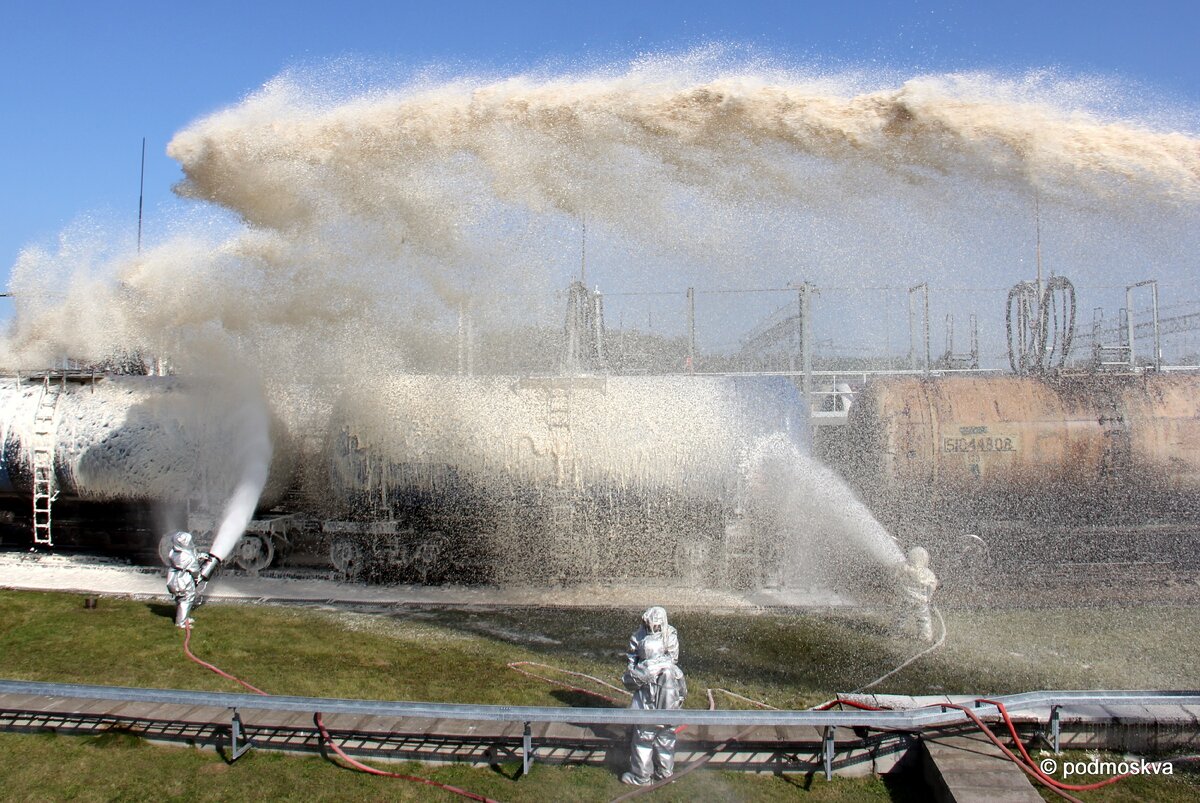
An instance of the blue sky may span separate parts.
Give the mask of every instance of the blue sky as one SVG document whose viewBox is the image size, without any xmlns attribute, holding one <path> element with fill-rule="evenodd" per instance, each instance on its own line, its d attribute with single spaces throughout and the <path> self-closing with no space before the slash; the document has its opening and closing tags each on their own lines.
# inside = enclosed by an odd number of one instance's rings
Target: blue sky
<svg viewBox="0 0 1200 803">
<path fill-rule="evenodd" d="M 146 224 L 149 230 L 175 201 L 169 189 L 181 174 L 163 151 L 172 134 L 196 118 L 233 103 L 289 66 L 317 64 L 349 55 L 407 68 L 441 64 L 452 70 L 502 72 L 549 65 L 569 68 L 623 61 L 645 52 L 681 51 L 711 42 L 743 47 L 786 62 L 836 69 L 861 66 L 907 73 L 976 69 L 1015 72 L 1051 66 L 1069 73 L 1097 73 L 1143 84 L 1146 92 L 1188 109 L 1200 108 L 1199 4 L 1070 2 L 939 3 L 675 2 L 354 2 L 62 3 L 5 1 L 0 32 L 0 252 L 0 284 L 23 245 L 50 240 L 74 218 L 91 214 L 136 224 L 140 138 L 147 137 Z"/>
</svg>

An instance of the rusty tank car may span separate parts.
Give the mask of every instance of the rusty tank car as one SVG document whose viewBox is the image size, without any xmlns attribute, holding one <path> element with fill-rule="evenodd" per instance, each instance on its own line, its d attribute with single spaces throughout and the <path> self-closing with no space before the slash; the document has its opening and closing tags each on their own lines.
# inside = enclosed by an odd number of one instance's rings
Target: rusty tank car
<svg viewBox="0 0 1200 803">
<path fill-rule="evenodd" d="M 869 505 L 889 525 L 916 538 L 931 523 L 973 533 L 987 522 L 1018 521 L 1137 524 L 1200 519 L 1200 375 L 1146 372 L 1138 375 L 1066 374 L 1037 377 L 1001 376 L 897 377 L 871 381 L 856 397 L 849 415 L 839 464 Z"/>
</svg>

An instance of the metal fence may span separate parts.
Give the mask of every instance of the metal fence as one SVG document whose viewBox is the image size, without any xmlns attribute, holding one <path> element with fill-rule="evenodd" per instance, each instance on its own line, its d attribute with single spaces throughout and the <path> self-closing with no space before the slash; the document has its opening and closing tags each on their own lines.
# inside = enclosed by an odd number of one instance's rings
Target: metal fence
<svg viewBox="0 0 1200 803">
<path fill-rule="evenodd" d="M 620 374 L 701 372 L 708 373 L 931 370 L 954 368 L 1007 369 L 1006 303 L 1008 286 L 956 286 L 925 282 L 915 285 L 823 285 L 798 280 L 783 287 L 659 287 L 637 290 L 609 286 L 585 291 L 596 298 L 605 329 L 606 369 Z M 524 332 L 516 349 L 530 344 L 530 331 L 551 332 L 562 330 L 569 293 L 556 290 L 507 294 L 498 289 L 460 310 L 459 336 L 474 341 L 457 349 L 463 353 L 474 353 L 473 368 L 480 373 L 506 373 L 515 369 L 554 371 L 559 357 L 549 341 L 540 345 L 541 356 L 521 356 L 507 340 L 514 325 Z M 1085 361 L 1096 337 L 1119 332 L 1112 322 L 1136 319 L 1136 338 L 1150 336 L 1150 308 L 1125 315 L 1125 307 L 1134 303 L 1125 286 L 1078 286 L 1080 312 L 1072 358 Z M 1185 361 L 1196 352 L 1200 321 L 1200 304 L 1190 288 L 1175 286 L 1164 290 L 1162 336 L 1172 335 L 1166 361 Z M 1092 332 L 1083 311 L 1107 309 L 1108 317 Z"/>
</svg>

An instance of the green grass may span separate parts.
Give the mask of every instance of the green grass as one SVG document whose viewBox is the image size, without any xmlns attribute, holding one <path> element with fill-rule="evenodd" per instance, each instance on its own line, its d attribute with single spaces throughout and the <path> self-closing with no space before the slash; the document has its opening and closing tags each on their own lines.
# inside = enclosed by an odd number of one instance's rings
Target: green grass
<svg viewBox="0 0 1200 803">
<path fill-rule="evenodd" d="M 210 605 L 200 609 L 191 645 L 195 652 L 272 693 L 386 699 L 458 700 L 485 703 L 544 700 L 544 685 L 504 670 L 505 661 L 533 657 L 533 653 L 515 653 L 506 645 L 422 624 L 401 628 L 380 627 L 376 633 L 361 627 L 366 617 L 340 618 L 328 612 L 293 608 Z M 0 597 L 0 674 L 10 678 L 229 691 L 229 682 L 182 659 L 182 632 L 172 626 L 170 605 L 104 598 L 95 610 L 84 610 L 79 598 L 71 595 L 1 592 Z M 463 678 L 494 677 L 502 669 L 505 683 L 466 683 Z"/>
<path fill-rule="evenodd" d="M 623 667 L 623 648 L 637 620 L 636 611 L 603 609 L 435 610 L 401 607 L 354 613 L 326 608 L 261 605 L 206 605 L 198 611 L 193 650 L 275 694 L 546 705 L 558 702 L 550 686 L 506 670 L 507 662 L 531 659 L 616 680 Z M 1200 664 L 1193 660 L 1200 628 L 1200 610 L 1181 608 L 1014 611 L 948 610 L 949 635 L 945 647 L 904 670 L 877 690 L 899 693 L 1006 693 L 1039 688 L 1200 688 Z M 694 691 L 688 705 L 702 706 L 705 686 L 725 687 L 781 707 L 804 707 L 857 687 L 891 669 L 922 646 L 890 635 L 884 622 L 850 613 L 726 614 L 684 612 L 673 617 L 683 644 L 682 662 Z M 229 683 L 181 659 L 181 632 L 171 626 L 172 607 L 162 603 L 105 598 L 94 611 L 85 609 L 78 595 L 0 591 L 0 676 L 20 679 L 223 690 Z"/>
<path fill-rule="evenodd" d="M 508 661 L 538 661 L 616 681 L 623 666 L 623 649 L 639 612 L 601 609 L 437 610 L 403 607 L 354 612 L 314 606 L 210 605 L 200 608 L 192 645 L 198 655 L 275 694 L 537 705 L 597 704 L 506 669 Z M 1200 668 L 1194 660 L 1200 611 L 1182 608 L 1003 611 L 949 610 L 947 646 L 899 674 L 878 690 L 905 693 L 1005 693 L 1036 688 L 1114 687 L 1193 688 L 1200 686 Z M 7 799 L 131 800 L 203 796 L 214 799 L 271 799 L 290 796 L 300 789 L 311 799 L 428 799 L 431 789 L 357 775 L 322 760 L 253 752 L 231 767 L 204 751 L 149 746 L 136 739 L 110 735 L 96 739 L 0 735 L 0 795 Z M 672 618 L 680 633 L 693 708 L 705 706 L 704 687 L 724 687 L 780 707 L 806 707 L 878 676 L 920 648 L 915 642 L 891 637 L 883 620 L 846 613 L 680 613 Z M 172 626 L 173 607 L 161 603 L 104 598 L 93 611 L 71 594 L 0 591 L 0 678 L 225 691 L 240 690 L 183 658 L 180 632 Z M 507 800 L 604 800 L 622 791 L 611 768 L 538 766 L 529 777 L 514 782 L 506 773 L 460 766 L 410 769 Z M 794 796 L 807 783 L 812 800 L 886 799 L 901 792 L 876 780 L 782 778 L 704 771 L 655 794 L 655 799 L 771 799 Z M 1144 792 L 1176 789 L 1175 780 L 1139 778 L 1120 784 Z"/>
</svg>

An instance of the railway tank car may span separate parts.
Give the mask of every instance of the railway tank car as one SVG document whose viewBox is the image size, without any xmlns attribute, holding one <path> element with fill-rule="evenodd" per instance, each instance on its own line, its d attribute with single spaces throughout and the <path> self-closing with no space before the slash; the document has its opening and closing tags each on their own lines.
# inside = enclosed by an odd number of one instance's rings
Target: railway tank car
<svg viewBox="0 0 1200 803">
<path fill-rule="evenodd" d="M 1149 373 L 1116 375 L 1091 373 L 1048 375 L 1043 377 L 995 376 L 900 377 L 873 380 L 856 397 L 848 417 L 840 465 L 881 520 L 915 540 L 930 526 L 973 533 L 1001 521 L 1135 526 L 1200 519 L 1200 375 Z"/>
</svg>

